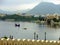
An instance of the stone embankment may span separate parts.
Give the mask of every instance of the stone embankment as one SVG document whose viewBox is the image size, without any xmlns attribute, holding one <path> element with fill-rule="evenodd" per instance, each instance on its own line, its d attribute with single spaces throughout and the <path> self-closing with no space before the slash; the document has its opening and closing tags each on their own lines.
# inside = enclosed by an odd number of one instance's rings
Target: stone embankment
<svg viewBox="0 0 60 45">
<path fill-rule="evenodd" d="M 36 40 L 32 39 L 34 40 L 26 39 L 8 39 L 10 38 L 6 39 L 2 38 L 1 40 L 0 38 L 0 45 L 60 45 L 60 41 L 48 40 Z"/>
</svg>

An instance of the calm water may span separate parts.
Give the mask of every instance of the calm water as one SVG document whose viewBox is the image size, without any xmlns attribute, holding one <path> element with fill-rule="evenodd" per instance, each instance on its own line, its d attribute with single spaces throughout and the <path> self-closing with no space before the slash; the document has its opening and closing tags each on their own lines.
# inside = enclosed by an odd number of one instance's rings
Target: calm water
<svg viewBox="0 0 60 45">
<path fill-rule="evenodd" d="M 12 22 L 0 21 L 0 37 L 6 36 L 10 37 L 8 36 L 13 35 L 14 38 L 27 39 L 33 39 L 34 37 L 34 33 L 35 31 L 37 35 L 38 34 L 39 39 L 42 39 L 40 40 L 44 39 L 45 35 L 44 33 L 46 32 L 47 33 L 46 38 L 49 40 L 59 40 L 60 34 L 60 29 L 59 28 L 55 29 L 57 28 L 51 28 L 46 26 L 48 25 L 40 25 L 35 23 L 25 22 L 19 22 L 20 26 L 21 27 L 15 27 L 15 23 L 19 23 L 17 22 Z M 27 30 L 23 29 L 26 28 L 27 28 Z"/>
</svg>

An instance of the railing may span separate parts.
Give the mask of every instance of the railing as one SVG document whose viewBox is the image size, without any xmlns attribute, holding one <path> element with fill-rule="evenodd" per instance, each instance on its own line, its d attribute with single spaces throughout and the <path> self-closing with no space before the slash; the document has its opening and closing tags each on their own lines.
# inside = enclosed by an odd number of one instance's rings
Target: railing
<svg viewBox="0 0 60 45">
<path fill-rule="evenodd" d="M 51 41 L 47 40 L 36 40 L 32 39 L 34 40 L 26 39 L 8 39 L 10 38 L 6 39 L 2 38 L 1 40 L 0 38 L 0 45 L 60 45 L 60 41 L 56 41 L 50 40 Z"/>
</svg>

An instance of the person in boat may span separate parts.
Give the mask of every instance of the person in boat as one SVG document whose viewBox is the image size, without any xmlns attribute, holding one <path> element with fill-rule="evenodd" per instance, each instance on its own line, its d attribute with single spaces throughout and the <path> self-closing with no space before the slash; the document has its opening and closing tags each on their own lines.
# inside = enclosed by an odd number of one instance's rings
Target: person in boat
<svg viewBox="0 0 60 45">
<path fill-rule="evenodd" d="M 20 24 L 15 24 L 15 27 L 20 27 Z"/>
</svg>

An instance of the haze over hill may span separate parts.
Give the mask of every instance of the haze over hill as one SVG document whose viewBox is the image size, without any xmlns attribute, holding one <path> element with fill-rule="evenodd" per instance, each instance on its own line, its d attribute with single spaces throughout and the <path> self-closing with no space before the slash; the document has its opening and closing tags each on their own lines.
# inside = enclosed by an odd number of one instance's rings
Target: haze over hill
<svg viewBox="0 0 60 45">
<path fill-rule="evenodd" d="M 39 4 L 38 5 L 28 12 L 28 13 L 33 14 L 42 14 L 40 15 L 45 14 L 52 14 L 56 13 L 60 14 L 60 5 L 55 4 L 47 2 L 43 2 Z"/>
<path fill-rule="evenodd" d="M 13 14 L 24 13 L 28 12 L 30 9 L 24 10 L 17 10 L 15 11 L 3 10 L 0 9 L 0 13 L 3 14 Z"/>
</svg>

